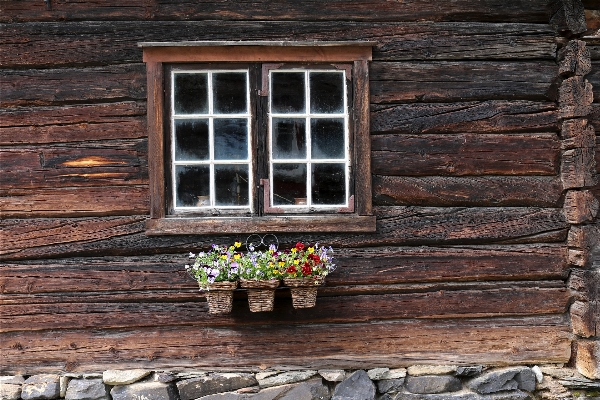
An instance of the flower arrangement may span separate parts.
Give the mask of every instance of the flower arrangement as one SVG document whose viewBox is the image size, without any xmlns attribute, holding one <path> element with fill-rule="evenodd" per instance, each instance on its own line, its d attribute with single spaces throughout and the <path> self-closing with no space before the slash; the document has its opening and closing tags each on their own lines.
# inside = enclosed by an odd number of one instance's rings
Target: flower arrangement
<svg viewBox="0 0 600 400">
<path fill-rule="evenodd" d="M 196 255 L 193 253 L 189 253 L 189 258 L 195 258 L 194 264 L 185 266 L 188 273 L 198 281 L 201 290 L 210 290 L 210 286 L 216 282 L 236 282 L 239 276 L 240 264 L 244 262 L 242 253 L 237 250 L 242 246 L 241 242 L 236 242 L 232 246 L 221 246 L 214 244 L 209 252 L 201 252 Z"/>
<path fill-rule="evenodd" d="M 333 251 L 331 247 L 327 248 L 323 246 L 320 247 L 318 243 L 311 247 L 299 242 L 293 248 L 280 255 L 280 264 L 284 267 L 282 274 L 282 278 L 315 278 L 315 282 L 319 278 L 323 278 L 327 275 L 335 270 L 335 266 L 332 255 Z"/>
</svg>

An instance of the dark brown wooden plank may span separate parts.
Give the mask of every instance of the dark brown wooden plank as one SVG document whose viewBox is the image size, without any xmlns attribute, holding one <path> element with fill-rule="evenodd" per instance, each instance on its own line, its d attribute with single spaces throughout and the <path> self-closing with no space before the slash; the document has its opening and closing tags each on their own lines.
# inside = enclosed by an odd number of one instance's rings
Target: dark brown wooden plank
<svg viewBox="0 0 600 400">
<path fill-rule="evenodd" d="M 6 70 L 0 71 L 0 78 L 3 83 L 3 91 L 0 100 L 0 107 L 8 107 L 89 102 L 135 100 L 145 100 L 146 96 L 145 87 L 145 66 L 141 64 L 126 64 L 103 67 L 85 68 L 74 68 L 39 70 Z"/>
<path fill-rule="evenodd" d="M 556 103 L 523 101 L 490 101 L 476 102 L 432 103 L 420 103 L 385 105 L 373 105 L 371 115 L 371 134 L 380 134 L 402 133 L 408 134 L 459 133 L 482 133 L 551 132 L 556 130 L 559 123 Z"/>
<path fill-rule="evenodd" d="M 0 190 L 0 213 L 6 218 L 66 217 L 99 216 L 116 215 L 147 215 L 149 211 L 149 194 L 147 186 L 105 186 L 101 187 L 83 187 L 56 189 L 49 188 L 43 189 L 18 189 Z"/>
<path fill-rule="evenodd" d="M 0 163 L 2 171 L 0 175 L 0 185 L 3 190 L 14 189 L 85 186 L 122 185 L 147 184 L 148 176 L 147 144 L 146 140 L 116 140 L 103 142 L 77 142 L 61 145 L 47 145 L 20 147 L 5 147 L 1 154 Z"/>
<path fill-rule="evenodd" d="M 396 287 L 393 291 L 438 290 L 448 289 L 451 282 L 478 282 L 506 280 L 515 281 L 553 279 L 566 279 L 568 272 L 566 263 L 567 249 L 563 244 L 544 245 L 479 246 L 438 248 L 434 247 L 382 247 L 359 249 L 336 249 L 335 253 L 337 268 L 327 279 L 327 285 L 320 292 L 327 292 L 336 287 L 351 285 L 397 285 L 409 283 L 420 284 L 418 290 L 409 285 L 406 289 Z M 38 260 L 19 264 L 3 263 L 3 273 L 0 277 L 0 292 L 4 295 L 29 295 L 50 294 L 58 299 L 69 293 L 88 292 L 87 296 L 76 301 L 96 301 L 100 293 L 108 294 L 104 301 L 123 301 L 149 298 L 147 292 L 157 292 L 154 298 L 175 299 L 180 292 L 188 300 L 191 292 L 196 297 L 197 284 L 184 272 L 184 265 L 190 261 L 186 254 L 175 254 L 127 257 L 79 258 L 55 260 Z M 203 248 L 190 246 L 191 250 L 198 251 Z M 39 302 L 38 298 L 31 298 L 29 302 Z M 10 302 L 7 297 L 2 301 Z M 97 294 L 91 297 L 91 291 Z M 424 282 L 430 284 L 426 288 Z"/>
<path fill-rule="evenodd" d="M 374 207 L 377 218 L 377 233 L 357 233 L 352 235 L 331 233 L 285 233 L 278 236 L 282 246 L 294 244 L 301 238 L 307 242 L 318 242 L 340 248 L 371 246 L 462 244 L 491 244 L 511 240 L 526 243 L 565 241 L 568 226 L 562 208 L 510 208 L 494 207 L 488 208 Z M 6 219 L 0 222 L 0 227 L 5 233 L 1 259 L 7 260 L 72 256 L 77 255 L 136 255 L 164 253 L 187 253 L 192 249 L 205 248 L 213 243 L 230 243 L 236 240 L 244 240 L 246 235 L 235 235 L 151 237 L 144 234 L 145 224 L 143 218 L 137 217 L 112 218 L 35 219 L 19 220 Z"/>
<path fill-rule="evenodd" d="M 563 188 L 560 179 L 556 177 L 522 176 L 518 177 L 502 176 L 472 177 L 410 177 L 386 176 L 374 175 L 373 180 L 373 201 L 376 206 L 397 206 L 404 205 L 427 206 L 514 206 L 559 207 Z"/>
<path fill-rule="evenodd" d="M 503 2 L 499 0 L 465 0 L 455 1 L 450 4 L 433 4 L 424 0 L 416 0 L 405 2 L 400 6 L 396 3 L 383 0 L 339 1 L 322 2 L 314 0 L 301 2 L 287 1 L 280 3 L 258 3 L 245 0 L 232 3 L 213 1 L 192 2 L 188 1 L 153 1 L 131 4 L 120 3 L 114 0 L 96 0 L 92 2 L 74 3 L 67 0 L 54 0 L 50 9 L 44 4 L 31 0 L 12 0 L 3 2 L 2 22 L 20 21 L 97 20 L 132 20 L 155 19 L 196 20 L 349 20 L 382 21 L 454 21 L 459 20 L 500 22 L 504 21 L 544 23 L 549 21 L 552 10 L 546 0 L 530 0 L 525 8 L 520 2 Z"/>
<path fill-rule="evenodd" d="M 559 164 L 560 144 L 556 134 L 506 135 L 491 134 L 487 135 L 468 134 L 440 135 L 377 135 L 372 137 L 372 173 L 379 175 L 426 176 L 437 175 L 459 176 L 470 175 L 554 175 L 558 172 Z"/>
<path fill-rule="evenodd" d="M 232 367 L 239 369 L 260 365 L 264 368 L 280 365 L 293 365 L 299 368 L 370 368 L 378 366 L 405 366 L 421 363 L 503 365 L 507 364 L 566 363 L 570 355 L 571 334 L 568 319 L 563 315 L 538 317 L 425 320 L 407 320 L 369 323 L 236 326 L 235 330 L 225 327 L 207 327 L 200 323 L 192 326 L 160 327 L 141 329 L 93 330 L 77 330 L 38 332 L 14 332 L 1 335 L 2 374 L 10 374 L 25 369 L 33 373 L 45 371 L 86 371 L 125 368 L 134 364 L 139 368 L 153 369 L 183 367 Z"/>
<path fill-rule="evenodd" d="M 251 40 L 297 40 L 332 41 L 332 24 L 328 22 L 305 21 L 299 22 L 277 22 L 269 18 L 261 23 L 242 21 L 229 22 L 221 21 L 204 21 L 200 24 L 186 21 L 159 21 L 147 22 L 117 21 L 89 23 L 84 22 L 32 23 L 6 25 L 3 29 L 3 41 L 0 45 L 0 51 L 5 54 L 0 63 L 4 67 L 18 67 L 92 65 L 113 63 L 140 62 L 142 54 L 136 43 L 152 41 L 180 41 L 185 31 L 185 40 L 223 40 L 223 38 Z M 554 32 L 549 26 L 540 24 L 488 23 L 434 23 L 430 22 L 400 23 L 394 20 L 389 23 L 374 24 L 349 20 L 335 22 L 335 40 L 373 40 L 378 43 L 374 49 L 374 60 L 453 60 L 478 59 L 482 60 L 501 59 L 554 59 L 556 51 Z M 47 46 L 47 42 L 60 42 L 62 46 Z M 291 30 L 295 36 L 290 37 Z"/>
<path fill-rule="evenodd" d="M 71 142 L 89 140 L 97 141 L 111 139 L 134 139 L 146 137 L 146 108 L 143 102 L 130 102 L 79 105 L 56 107 L 29 107 L 6 109 L 0 109 L 0 145 L 15 145 L 22 144 Z"/>
<path fill-rule="evenodd" d="M 554 62 L 473 62 L 385 62 L 373 63 L 371 67 L 371 101 L 375 103 L 416 102 L 439 102 L 481 100 L 532 100 L 541 101 L 554 100 L 555 94 L 553 82 L 558 74 L 558 68 Z"/>
<path fill-rule="evenodd" d="M 280 324 L 337 323 L 362 322 L 381 320 L 415 318 L 467 318 L 501 316 L 520 316 L 564 313 L 571 298 L 566 287 L 548 289 L 507 287 L 498 289 L 478 290 L 444 290 L 422 293 L 407 293 L 367 294 L 348 296 L 318 297 L 317 306 L 311 309 L 297 310 L 292 307 L 291 298 L 276 298 L 274 312 L 254 314 L 249 311 L 246 299 L 236 301 L 232 313 L 216 317 L 209 314 L 206 302 L 197 301 L 172 303 L 166 302 L 72 303 L 2 305 L 2 314 L 0 318 L 0 332 L 69 329 L 106 329 L 182 325 L 231 326 L 263 324 L 276 325 Z"/>
</svg>

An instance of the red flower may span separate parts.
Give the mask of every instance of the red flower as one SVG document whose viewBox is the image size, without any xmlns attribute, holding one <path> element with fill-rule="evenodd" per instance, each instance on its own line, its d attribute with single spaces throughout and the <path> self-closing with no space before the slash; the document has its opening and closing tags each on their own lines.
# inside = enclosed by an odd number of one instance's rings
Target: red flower
<svg viewBox="0 0 600 400">
<path fill-rule="evenodd" d="M 297 242 L 295 246 L 297 250 L 302 251 L 305 247 L 301 242 Z"/>
<path fill-rule="evenodd" d="M 318 255 L 314 254 L 310 254 L 308 257 L 308 258 L 316 263 L 319 263 L 320 261 L 320 257 Z"/>
<path fill-rule="evenodd" d="M 295 274 L 297 271 L 296 267 L 293 265 L 291 266 L 289 266 L 286 271 L 291 274 Z"/>
<path fill-rule="evenodd" d="M 302 274 L 305 276 L 310 275 L 312 273 L 312 269 L 308 263 L 306 263 L 302 268 Z"/>
</svg>

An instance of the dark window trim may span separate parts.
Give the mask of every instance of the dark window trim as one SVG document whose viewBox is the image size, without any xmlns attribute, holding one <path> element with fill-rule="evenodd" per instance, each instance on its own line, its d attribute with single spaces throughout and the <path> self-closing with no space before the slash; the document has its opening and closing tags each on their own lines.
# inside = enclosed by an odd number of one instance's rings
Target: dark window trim
<svg viewBox="0 0 600 400">
<path fill-rule="evenodd" d="M 182 42 L 178 43 L 141 43 L 147 68 L 149 168 L 150 203 L 150 218 L 146 224 L 146 235 L 214 234 L 266 232 L 375 232 L 375 217 L 372 213 L 371 188 L 369 118 L 369 72 L 368 65 L 374 43 L 369 42 Z M 353 63 L 352 86 L 352 135 L 354 140 L 353 157 L 354 163 L 353 167 L 355 203 L 354 213 L 322 215 L 297 215 L 236 217 L 201 217 L 193 218 L 167 214 L 166 209 L 164 109 L 165 105 L 164 92 L 165 64 L 178 63 L 203 63 L 208 62 L 242 62 L 265 63 L 291 62 L 326 63 Z"/>
</svg>

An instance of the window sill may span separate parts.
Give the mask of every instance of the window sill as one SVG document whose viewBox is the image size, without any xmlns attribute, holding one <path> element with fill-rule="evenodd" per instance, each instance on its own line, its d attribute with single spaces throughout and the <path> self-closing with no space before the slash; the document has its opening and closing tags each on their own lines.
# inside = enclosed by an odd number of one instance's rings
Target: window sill
<svg viewBox="0 0 600 400">
<path fill-rule="evenodd" d="M 184 218 L 175 217 L 171 218 L 152 219 L 146 220 L 146 235 L 150 236 L 165 235 L 197 235 L 251 233 L 284 232 L 318 232 L 322 233 L 345 232 L 376 232 L 376 216 L 342 215 L 333 215 L 331 216 L 280 216 L 246 217 Z"/>
</svg>

